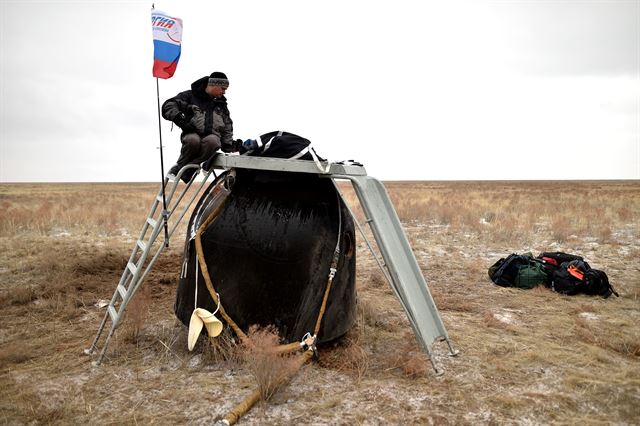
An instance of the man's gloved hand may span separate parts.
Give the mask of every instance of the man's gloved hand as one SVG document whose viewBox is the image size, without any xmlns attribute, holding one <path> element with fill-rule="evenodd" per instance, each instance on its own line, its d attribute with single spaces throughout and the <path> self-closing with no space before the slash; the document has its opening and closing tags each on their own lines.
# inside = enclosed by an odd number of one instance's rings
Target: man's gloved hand
<svg viewBox="0 0 640 426">
<path fill-rule="evenodd" d="M 236 139 L 232 142 L 230 150 L 225 152 L 243 152 L 245 151 L 242 151 L 242 147 L 243 141 L 240 139 Z"/>
<path fill-rule="evenodd" d="M 200 108 L 196 105 L 189 105 L 185 113 L 186 117 L 188 120 L 188 130 L 196 132 L 200 134 L 204 133 L 205 125 L 205 117 Z"/>
<path fill-rule="evenodd" d="M 180 112 L 173 120 L 176 125 L 183 129 L 188 126 L 189 122 L 189 120 L 184 113 Z"/>
<path fill-rule="evenodd" d="M 197 112 L 201 112 L 199 108 L 195 105 L 185 105 L 174 119 L 173 122 L 183 130 L 186 131 L 198 131 L 197 127 L 192 122 L 193 117 Z M 202 124 L 204 127 L 204 119 Z"/>
<path fill-rule="evenodd" d="M 232 140 L 231 143 L 222 143 L 221 150 L 226 153 L 230 153 L 237 152 L 243 153 L 242 148 L 242 142 L 244 142 L 240 139 L 235 139 L 237 140 Z"/>
</svg>

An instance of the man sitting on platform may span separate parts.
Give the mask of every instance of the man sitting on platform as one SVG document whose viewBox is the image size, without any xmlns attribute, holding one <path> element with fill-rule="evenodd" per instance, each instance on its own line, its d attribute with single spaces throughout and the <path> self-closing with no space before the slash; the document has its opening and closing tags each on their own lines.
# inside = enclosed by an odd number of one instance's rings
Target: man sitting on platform
<svg viewBox="0 0 640 426">
<path fill-rule="evenodd" d="M 210 76 L 201 78 L 192 83 L 191 89 L 180 93 L 164 102 L 162 109 L 162 116 L 182 129 L 180 138 L 182 145 L 181 152 L 176 164 L 169 170 L 169 174 L 177 175 L 181 168 L 188 164 L 198 164 L 207 160 L 219 149 L 225 152 L 237 152 L 242 141 L 233 141 L 233 124 L 227 104 L 225 93 L 229 86 L 229 81 L 223 72 L 213 72 Z M 187 169 L 181 178 L 188 183 L 197 169 Z"/>
</svg>

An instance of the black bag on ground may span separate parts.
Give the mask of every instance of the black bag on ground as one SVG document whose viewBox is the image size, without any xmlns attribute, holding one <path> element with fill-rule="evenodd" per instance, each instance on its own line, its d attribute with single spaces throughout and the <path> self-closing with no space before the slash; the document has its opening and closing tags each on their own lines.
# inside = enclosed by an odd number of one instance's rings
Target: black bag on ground
<svg viewBox="0 0 640 426">
<path fill-rule="evenodd" d="M 584 291 L 584 282 L 583 278 L 579 278 L 577 273 L 569 270 L 568 266 L 570 262 L 565 262 L 554 270 L 551 275 L 551 289 L 559 293 L 567 295 L 573 295 L 585 292 Z"/>
<path fill-rule="evenodd" d="M 562 252 L 542 252 L 538 257 L 539 260 L 540 258 L 543 262 L 559 267 L 562 263 L 569 262 L 576 260 L 584 261 L 584 258 L 580 256 L 566 253 Z"/>
<path fill-rule="evenodd" d="M 574 261 L 564 262 L 551 273 L 551 289 L 561 294 L 570 295 L 582 294 L 591 295 L 598 295 L 607 298 L 614 294 L 618 297 L 618 293 L 612 287 L 605 272 L 600 270 L 592 269 L 588 263 L 581 260 L 572 260 Z"/>
<path fill-rule="evenodd" d="M 548 282 L 548 276 L 540 261 L 534 259 L 530 253 L 521 255 L 515 253 L 510 255 L 506 258 L 502 258 L 489 268 L 488 273 L 489 277 L 495 284 L 505 287 L 514 287 L 526 289 L 530 289 L 535 287 L 539 284 Z"/>
<path fill-rule="evenodd" d="M 619 297 L 619 295 L 613 288 L 609 282 L 608 277 L 604 271 L 593 269 L 588 270 L 584 275 L 585 287 L 585 294 L 592 295 L 599 295 L 606 299 L 613 294 L 617 297 Z"/>
<path fill-rule="evenodd" d="M 544 269 L 550 279 L 547 281 L 546 285 L 549 286 L 551 285 L 551 278 L 554 272 L 564 263 L 575 261 L 584 261 L 583 257 L 577 255 L 561 252 L 544 252 L 536 256 L 541 262 Z"/>
</svg>

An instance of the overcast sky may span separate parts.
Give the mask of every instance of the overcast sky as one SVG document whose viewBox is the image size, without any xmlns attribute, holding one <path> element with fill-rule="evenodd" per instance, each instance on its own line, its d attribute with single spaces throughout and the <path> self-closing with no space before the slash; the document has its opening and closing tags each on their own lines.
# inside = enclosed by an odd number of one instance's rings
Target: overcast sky
<svg viewBox="0 0 640 426">
<path fill-rule="evenodd" d="M 355 159 L 365 164 L 369 175 L 384 179 L 640 179 L 640 1 L 336 1 L 184 1 L 155 1 L 156 8 L 184 20 L 182 55 L 174 78 L 160 81 L 160 102 L 188 88 L 193 81 L 214 71 L 225 71 L 231 82 L 227 95 L 237 138 L 247 139 L 279 128 L 309 138 L 319 154 L 332 160 Z M 151 74 L 153 51 L 150 18 L 151 1 L 0 1 L 0 182 L 119 181 L 156 181 L 160 178 L 156 82 Z M 180 150 L 179 133 L 163 120 L 162 131 L 166 168 L 174 163 Z"/>
</svg>

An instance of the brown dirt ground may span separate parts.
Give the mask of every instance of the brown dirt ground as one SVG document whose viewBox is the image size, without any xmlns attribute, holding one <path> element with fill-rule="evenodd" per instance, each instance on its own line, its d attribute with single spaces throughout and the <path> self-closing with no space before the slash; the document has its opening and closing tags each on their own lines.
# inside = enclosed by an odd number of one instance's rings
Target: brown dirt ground
<svg viewBox="0 0 640 426">
<path fill-rule="evenodd" d="M 403 311 L 362 240 L 358 235 L 358 321 L 343 341 L 320 349 L 320 361 L 306 366 L 268 402 L 260 402 L 238 424 L 578 424 L 640 424 L 640 198 L 639 181 L 562 183 L 536 182 L 390 182 L 386 184 L 450 336 L 460 355 L 450 358 L 445 344 L 434 345 L 434 360 L 447 371 L 437 378 L 424 355 L 419 351 Z M 4 424 L 209 424 L 223 416 L 255 388 L 253 376 L 235 360 L 221 360 L 217 353 L 201 341 L 192 353 L 186 349 L 186 329 L 173 317 L 173 303 L 181 262 L 182 230 L 147 280 L 111 344 L 107 360 L 97 368 L 82 351 L 90 345 L 105 310 L 97 302 L 110 299 L 156 190 L 156 185 L 129 184 L 35 185 L 1 184 L 0 195 L 0 422 Z M 582 254 L 594 268 L 605 270 L 621 297 L 562 296 L 542 287 L 527 291 L 497 287 L 490 282 L 485 270 L 499 258 L 524 251 L 563 251 Z"/>
</svg>

